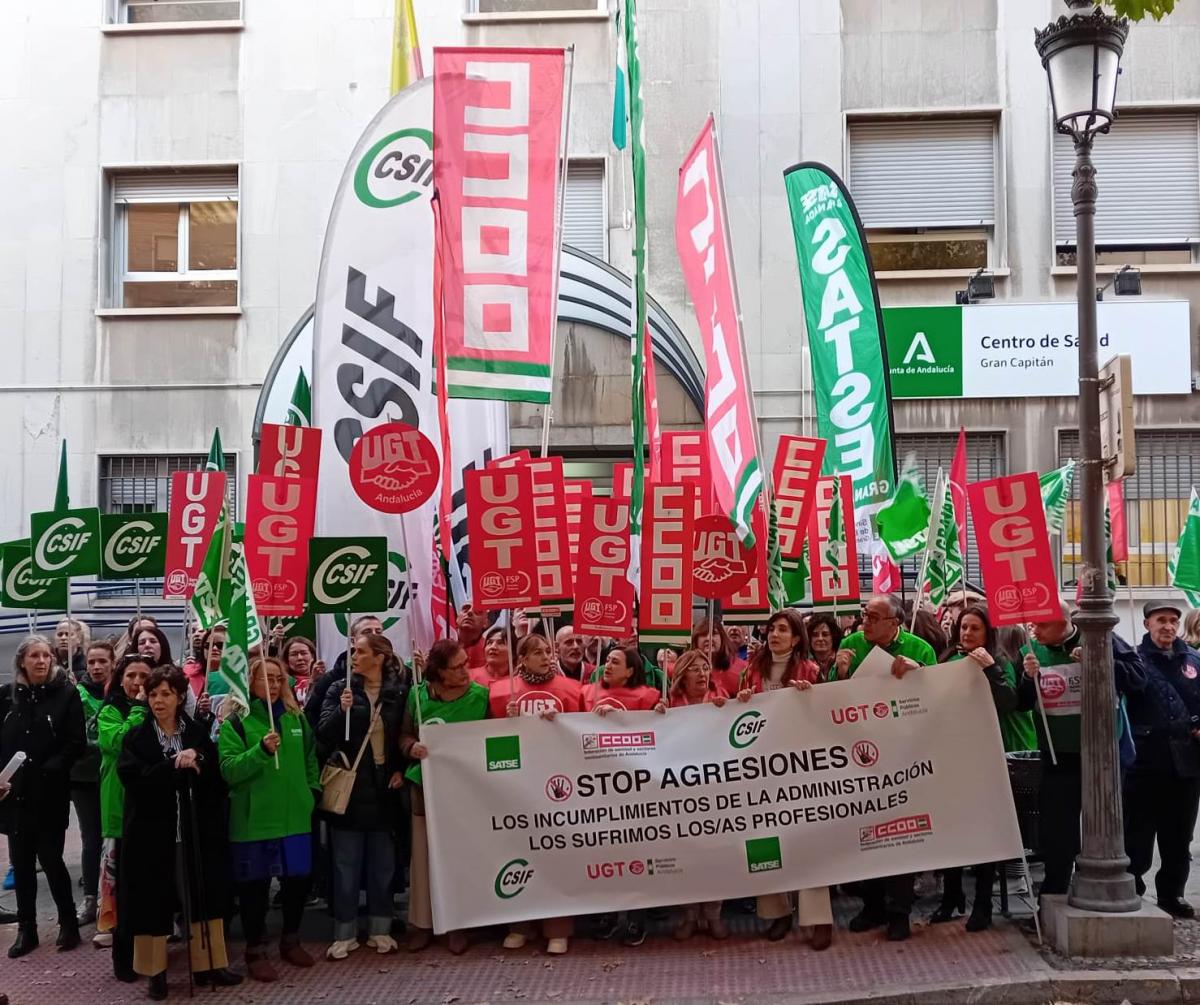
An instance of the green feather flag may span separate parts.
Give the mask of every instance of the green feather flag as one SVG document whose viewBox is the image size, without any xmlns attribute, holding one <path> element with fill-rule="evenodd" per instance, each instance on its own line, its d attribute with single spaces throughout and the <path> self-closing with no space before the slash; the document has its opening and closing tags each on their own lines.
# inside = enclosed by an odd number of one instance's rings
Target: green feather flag
<svg viewBox="0 0 1200 1005">
<path fill-rule="evenodd" d="M 67 445 L 64 439 L 61 446 L 54 506 L 54 512 L 60 512 L 70 508 L 67 461 Z"/>
<path fill-rule="evenodd" d="M 219 428 L 216 428 L 214 432 L 210 450 L 203 468 L 206 471 L 216 471 L 220 472 L 225 470 L 225 460 L 221 442 Z"/>
<path fill-rule="evenodd" d="M 1169 561 L 1168 568 L 1169 582 L 1184 593 L 1190 606 L 1194 608 L 1200 608 L 1200 495 L 1193 486 L 1188 511 L 1178 541 Z"/>
<path fill-rule="evenodd" d="M 287 412 L 287 425 L 306 427 L 311 425 L 311 389 L 303 368 L 300 368 Z"/>
<path fill-rule="evenodd" d="M 894 492 L 891 498 L 875 515 L 879 536 L 894 560 L 898 562 L 919 552 L 926 547 L 930 522 L 931 508 L 915 458 L 910 454 L 905 461 Z"/>
<path fill-rule="evenodd" d="M 1072 491 L 1075 463 L 1072 459 L 1066 465 L 1040 476 L 1039 480 L 1046 518 L 1047 530 L 1050 535 L 1061 534 L 1065 520 L 1065 515 Z"/>
</svg>

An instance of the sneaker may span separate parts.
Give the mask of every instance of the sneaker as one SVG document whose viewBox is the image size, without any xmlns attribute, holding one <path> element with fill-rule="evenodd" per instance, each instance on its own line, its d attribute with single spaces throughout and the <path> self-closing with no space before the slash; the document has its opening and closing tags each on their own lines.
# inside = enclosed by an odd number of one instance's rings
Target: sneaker
<svg viewBox="0 0 1200 1005">
<path fill-rule="evenodd" d="M 96 932 L 92 939 L 92 945 L 96 948 L 111 948 L 113 941 L 113 932 Z"/>
<path fill-rule="evenodd" d="M 634 947 L 642 945 L 646 939 L 646 933 L 645 926 L 639 921 L 630 921 L 622 938 L 622 943 L 627 947 Z"/>
<path fill-rule="evenodd" d="M 553 955 L 562 955 L 567 953 L 569 948 L 569 940 L 563 936 L 559 938 L 553 938 L 548 941 L 547 948 L 547 953 Z"/>
<path fill-rule="evenodd" d="M 360 947 L 356 939 L 346 939 L 344 940 L 336 940 L 327 948 L 326 955 L 327 959 L 332 960 L 342 960 L 347 958 L 348 954 L 355 951 Z"/>
<path fill-rule="evenodd" d="M 369 948 L 373 948 L 380 954 L 387 954 L 395 951 L 399 948 L 396 940 L 389 935 L 371 935 L 366 939 L 366 944 Z"/>
<path fill-rule="evenodd" d="M 525 935 L 518 931 L 511 931 L 506 936 L 502 943 L 503 948 L 509 950 L 515 950 L 523 948 L 526 944 L 527 940 Z"/>
</svg>

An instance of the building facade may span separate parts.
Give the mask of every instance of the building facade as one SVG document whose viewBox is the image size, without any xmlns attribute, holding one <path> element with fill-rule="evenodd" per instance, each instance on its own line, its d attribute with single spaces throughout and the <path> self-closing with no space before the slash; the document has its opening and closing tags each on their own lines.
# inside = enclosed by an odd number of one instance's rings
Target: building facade
<svg viewBox="0 0 1200 1005">
<path fill-rule="evenodd" d="M 333 6 L 266 0 L 101 0 L 65 5 L 26 1 L 0 42 L 0 118 L 11 141 L 0 160 L 10 197 L 0 211 L 0 336 L 7 365 L 0 381 L 0 470 L 7 488 L 0 541 L 24 536 L 27 512 L 50 506 L 59 439 L 68 440 L 74 501 L 105 509 L 164 508 L 166 473 L 195 463 L 219 425 L 239 487 L 252 466 L 253 415 L 274 357 L 314 298 L 323 234 L 336 185 L 359 133 L 388 97 L 393 0 L 350 0 Z M 967 432 L 973 478 L 1057 467 L 1074 451 L 1075 400 L 1069 393 L 1071 352 L 1043 353 L 1042 337 L 1066 339 L 1075 285 L 1069 146 L 1052 135 L 1047 84 L 1033 45 L 1033 30 L 1063 12 L 1055 0 L 641 0 L 639 23 L 646 103 L 650 294 L 702 359 L 673 243 L 677 168 L 709 111 L 716 115 L 751 376 L 768 462 L 780 433 L 815 431 L 796 261 L 782 172 L 803 159 L 824 162 L 844 177 L 867 226 L 883 307 L 942 307 L 942 311 L 887 315 L 897 386 L 922 396 L 895 401 L 899 456 L 912 450 L 931 472 L 949 461 L 960 424 Z M 1125 491 L 1132 559 L 1123 574 L 1139 592 L 1162 592 L 1168 555 L 1200 463 L 1200 401 L 1195 393 L 1196 309 L 1200 300 L 1200 13 L 1185 3 L 1168 19 L 1133 26 L 1118 92 L 1119 123 L 1097 142 L 1101 284 L 1125 264 L 1141 270 L 1141 297 L 1104 294 L 1117 348 L 1134 356 L 1135 407 L 1140 461 Z M 426 68 L 436 44 L 573 46 L 567 242 L 627 274 L 631 252 L 629 159 L 610 144 L 617 0 L 416 0 Z M 552 446 L 599 479 L 628 449 L 627 343 L 575 319 L 560 324 Z M 659 379 L 667 428 L 701 421 L 689 383 L 666 373 Z M 510 410 L 514 446 L 538 441 L 541 410 L 525 406 Z M 956 295 L 981 268 L 994 281 L 994 298 L 955 309 Z M 1036 340 L 1028 352 L 980 351 L 983 338 Z M 1073 583 L 1075 514 L 1064 537 L 1063 584 Z"/>
</svg>

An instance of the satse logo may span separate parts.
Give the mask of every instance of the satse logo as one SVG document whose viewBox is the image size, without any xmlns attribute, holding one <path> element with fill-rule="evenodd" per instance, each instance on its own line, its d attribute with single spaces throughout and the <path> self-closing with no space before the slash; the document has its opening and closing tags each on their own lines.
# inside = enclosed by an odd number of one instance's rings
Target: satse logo
<svg viewBox="0 0 1200 1005">
<path fill-rule="evenodd" d="M 751 874 L 782 869 L 782 858 L 780 840 L 778 836 L 747 839 L 745 845 L 748 870 Z"/>
<path fill-rule="evenodd" d="M 430 130 L 419 128 L 406 128 L 390 134 L 373 145 L 362 158 L 355 172 L 354 189 L 359 200 L 367 207 L 385 209 L 404 204 L 418 198 L 433 181 L 432 134 Z"/>
<path fill-rule="evenodd" d="M 77 517 L 68 516 L 56 521 L 38 539 L 34 557 L 39 568 L 52 572 L 66 567 L 78 551 L 85 547 L 92 536 L 91 532 L 84 529 L 86 525 L 85 521 Z M 56 560 L 56 556 L 62 556 L 60 560 Z"/>
<path fill-rule="evenodd" d="M 313 595 L 322 604 L 332 606 L 345 604 L 358 594 L 367 581 L 378 571 L 378 564 L 363 561 L 370 556 L 369 550 L 360 546 L 349 545 L 333 552 L 324 559 L 315 571 L 313 579 Z M 353 587 L 342 592 L 334 592 L 332 587 Z"/>
<path fill-rule="evenodd" d="M 518 858 L 509 861 L 502 866 L 496 876 L 494 883 L 494 891 L 497 897 L 504 899 L 512 899 L 522 892 L 532 879 L 535 871 L 525 859 Z"/>
<path fill-rule="evenodd" d="M 761 712 L 752 709 L 742 714 L 735 719 L 729 730 L 728 739 L 731 746 L 740 749 L 747 747 L 756 741 L 766 725 L 766 719 Z"/>
<path fill-rule="evenodd" d="M 521 769 L 520 737 L 516 735 L 509 736 L 489 737 L 485 739 L 486 768 L 488 772 Z"/>
</svg>

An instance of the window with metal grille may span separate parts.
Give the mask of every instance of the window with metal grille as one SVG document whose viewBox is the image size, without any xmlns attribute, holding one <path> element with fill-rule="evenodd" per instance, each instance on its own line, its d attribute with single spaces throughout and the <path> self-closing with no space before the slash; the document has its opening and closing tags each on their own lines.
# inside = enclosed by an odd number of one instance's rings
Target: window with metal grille
<svg viewBox="0 0 1200 1005">
<path fill-rule="evenodd" d="M 606 10 L 606 0 L 467 0 L 467 11 L 474 13 L 495 13 L 500 14 L 587 11 Z"/>
<path fill-rule="evenodd" d="M 180 471 L 192 471 L 203 467 L 208 455 L 200 454 L 145 455 L 103 455 L 99 457 L 99 505 L 102 513 L 118 513 L 167 512 L 169 505 L 171 475 Z M 237 455 L 226 454 L 227 496 L 231 513 L 236 516 Z"/>
<path fill-rule="evenodd" d="M 189 24 L 236 20 L 241 18 L 241 0 L 111 0 L 110 21 L 121 24 Z"/>
<path fill-rule="evenodd" d="M 1192 485 L 1200 485 L 1200 428 L 1159 430 L 1138 428 L 1136 436 L 1136 472 L 1124 480 L 1123 494 L 1129 555 L 1129 561 L 1115 566 L 1119 584 L 1137 587 L 1168 586 L 1167 565 L 1186 517 Z M 1061 538 L 1061 580 L 1064 586 L 1076 586 L 1081 564 L 1082 528 L 1080 510 L 1080 484 L 1077 472 Z M 1080 456 L 1078 430 L 1060 430 L 1058 438 L 1059 465 Z"/>
<path fill-rule="evenodd" d="M 605 208 L 605 166 L 603 160 L 582 160 L 570 159 L 568 168 L 563 219 L 563 243 L 584 251 L 602 260 L 607 260 L 607 222 Z"/>
</svg>

